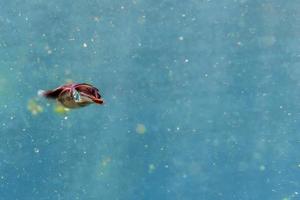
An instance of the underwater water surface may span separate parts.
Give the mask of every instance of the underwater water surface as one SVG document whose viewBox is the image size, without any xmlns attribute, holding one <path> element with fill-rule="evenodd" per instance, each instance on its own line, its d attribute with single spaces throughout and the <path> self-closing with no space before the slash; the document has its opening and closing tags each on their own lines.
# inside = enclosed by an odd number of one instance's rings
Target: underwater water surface
<svg viewBox="0 0 300 200">
<path fill-rule="evenodd" d="M 300 5 L 299 1 L 261 0 L 98 0 L 54 0 L 50 1 L 36 0 L 0 0 L 0 200 L 151 200 L 155 199 L 168 200 L 287 200 L 300 199 L 300 123 Z M 66 110 L 55 102 L 36 96 L 39 89 L 52 89 L 69 82 L 86 82 L 96 86 L 105 100 L 105 105 L 91 105 L 81 109 Z"/>
</svg>

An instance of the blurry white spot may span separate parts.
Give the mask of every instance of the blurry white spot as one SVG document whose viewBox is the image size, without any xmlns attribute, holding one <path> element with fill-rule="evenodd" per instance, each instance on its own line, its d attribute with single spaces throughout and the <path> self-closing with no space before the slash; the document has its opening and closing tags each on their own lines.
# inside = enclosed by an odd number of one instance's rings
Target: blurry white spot
<svg viewBox="0 0 300 200">
<path fill-rule="evenodd" d="M 208 74 L 203 75 L 206 77 L 208 77 Z"/>
<path fill-rule="evenodd" d="M 35 147 L 34 150 L 35 153 L 39 153 L 40 150 L 39 149 Z"/>
<path fill-rule="evenodd" d="M 9 118 L 12 120 L 15 118 L 12 116 Z"/>
<path fill-rule="evenodd" d="M 183 35 L 182 37 L 181 35 L 178 39 L 181 41 L 184 39 Z"/>
<path fill-rule="evenodd" d="M 69 118 L 66 116 L 63 118 L 66 120 Z"/>
<path fill-rule="evenodd" d="M 238 42 L 237 43 L 238 46 L 242 46 L 244 44 L 240 41 Z"/>
<path fill-rule="evenodd" d="M 261 165 L 259 168 L 260 171 L 265 171 L 265 169 L 266 169 L 264 165 Z"/>
<path fill-rule="evenodd" d="M 124 6 L 121 6 L 122 11 L 124 8 Z"/>
<path fill-rule="evenodd" d="M 176 127 L 176 130 L 179 131 L 180 129 L 180 127 Z"/>
<path fill-rule="evenodd" d="M 86 48 L 87 46 L 87 44 L 85 43 L 83 43 L 83 47 Z"/>
<path fill-rule="evenodd" d="M 182 17 L 186 17 L 186 14 L 182 14 Z"/>
<path fill-rule="evenodd" d="M 166 165 L 163 167 L 167 168 L 170 166 Z"/>
<path fill-rule="evenodd" d="M 190 61 L 187 59 L 186 58 L 184 62 L 187 63 Z"/>
<path fill-rule="evenodd" d="M 148 172 L 151 173 L 156 169 L 156 166 L 154 164 L 150 164 L 148 167 Z"/>
<path fill-rule="evenodd" d="M 43 96 L 43 95 L 45 91 L 43 90 L 38 90 L 37 94 L 39 95 L 37 96 Z"/>
</svg>

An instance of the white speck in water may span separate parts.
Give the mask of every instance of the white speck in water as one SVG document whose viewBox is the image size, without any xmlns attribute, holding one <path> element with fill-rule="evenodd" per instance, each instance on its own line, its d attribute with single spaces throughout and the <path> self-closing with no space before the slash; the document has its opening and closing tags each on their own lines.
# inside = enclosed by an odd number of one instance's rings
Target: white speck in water
<svg viewBox="0 0 300 200">
<path fill-rule="evenodd" d="M 179 131 L 180 129 L 180 127 L 176 127 L 176 130 Z"/>
<path fill-rule="evenodd" d="M 66 116 L 63 118 L 66 120 L 69 118 Z"/>
<path fill-rule="evenodd" d="M 10 119 L 13 120 L 14 118 L 14 116 L 11 116 Z"/>
<path fill-rule="evenodd" d="M 263 165 L 262 164 L 259 168 L 260 171 L 265 171 L 266 167 Z"/>
<path fill-rule="evenodd" d="M 39 149 L 35 147 L 34 150 L 35 153 L 39 153 L 40 150 Z"/>
<path fill-rule="evenodd" d="M 242 46 L 244 44 L 240 41 L 238 41 L 237 44 L 238 46 Z"/>
<path fill-rule="evenodd" d="M 83 43 L 83 47 L 86 48 L 87 46 L 87 44 L 85 43 Z"/>
<path fill-rule="evenodd" d="M 184 39 L 183 35 L 182 37 L 181 35 L 178 39 L 181 41 Z"/>
<path fill-rule="evenodd" d="M 184 62 L 187 63 L 190 61 L 187 59 L 186 58 Z"/>
</svg>

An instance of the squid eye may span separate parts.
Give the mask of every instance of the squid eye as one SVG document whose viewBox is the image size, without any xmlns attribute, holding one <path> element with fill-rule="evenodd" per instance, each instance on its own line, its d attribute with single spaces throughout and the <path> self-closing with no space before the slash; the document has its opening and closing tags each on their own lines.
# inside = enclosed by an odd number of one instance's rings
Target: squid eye
<svg viewBox="0 0 300 200">
<path fill-rule="evenodd" d="M 74 98 L 75 102 L 79 102 L 81 99 L 81 97 L 78 91 L 76 90 L 74 90 L 72 96 L 73 94 L 73 100 Z"/>
</svg>

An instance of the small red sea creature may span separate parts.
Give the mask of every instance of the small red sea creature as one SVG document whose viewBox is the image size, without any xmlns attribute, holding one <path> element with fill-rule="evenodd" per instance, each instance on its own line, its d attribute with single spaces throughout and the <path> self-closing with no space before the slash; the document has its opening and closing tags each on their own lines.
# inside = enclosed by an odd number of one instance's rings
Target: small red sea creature
<svg viewBox="0 0 300 200">
<path fill-rule="evenodd" d="M 39 91 L 38 94 L 47 98 L 54 99 L 55 99 L 65 107 L 68 108 L 78 108 L 86 106 L 93 103 L 99 104 L 103 104 L 105 102 L 104 101 L 99 93 L 99 90 L 95 87 L 89 84 L 83 83 L 73 83 L 69 84 L 63 85 L 53 90 L 43 91 Z"/>
</svg>

